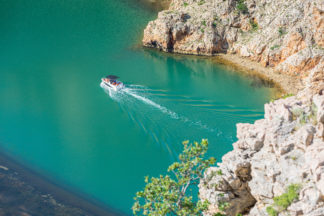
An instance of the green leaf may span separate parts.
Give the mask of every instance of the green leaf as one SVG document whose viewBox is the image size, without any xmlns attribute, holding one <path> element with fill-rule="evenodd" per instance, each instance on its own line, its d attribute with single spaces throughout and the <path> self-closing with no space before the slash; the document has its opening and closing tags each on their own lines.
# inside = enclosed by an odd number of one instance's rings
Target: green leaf
<svg viewBox="0 0 324 216">
<path fill-rule="evenodd" d="M 172 172 L 172 176 L 168 175 L 161 175 L 157 178 L 153 177 L 150 180 L 149 177 L 145 177 L 145 182 L 146 184 L 144 190 L 136 193 L 135 202 L 132 209 L 133 209 L 134 215 L 148 215 L 152 216 L 171 215 L 185 216 L 190 215 L 202 215 L 202 212 L 208 208 L 208 202 L 194 201 L 194 200 L 190 192 L 191 189 L 198 184 L 203 175 L 204 170 L 215 163 L 215 158 L 204 159 L 204 156 L 208 148 L 208 141 L 205 139 L 200 142 L 189 143 L 189 141 L 183 141 L 184 150 L 179 156 L 179 161 L 174 163 L 169 166 L 168 171 Z"/>
</svg>

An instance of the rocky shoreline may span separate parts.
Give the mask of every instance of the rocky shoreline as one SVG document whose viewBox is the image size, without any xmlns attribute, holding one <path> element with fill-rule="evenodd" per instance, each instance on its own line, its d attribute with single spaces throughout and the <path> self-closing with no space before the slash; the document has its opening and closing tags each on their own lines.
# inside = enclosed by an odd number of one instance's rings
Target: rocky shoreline
<svg viewBox="0 0 324 216">
<path fill-rule="evenodd" d="M 216 58 L 218 62 L 224 63 L 226 65 L 230 65 L 234 67 L 238 71 L 243 71 L 244 73 L 251 74 L 257 76 L 266 81 L 274 83 L 273 87 L 278 89 L 279 94 L 276 98 L 281 96 L 287 93 L 293 94 L 297 94 L 298 90 L 302 88 L 303 84 L 301 80 L 297 77 L 293 77 L 289 75 L 278 73 L 271 67 L 264 67 L 259 63 L 253 61 L 247 58 L 244 58 L 234 54 L 218 54 L 213 58 Z"/>
<path fill-rule="evenodd" d="M 263 69 L 258 71 L 264 76 L 277 82 L 289 93 L 295 93 L 301 90 L 305 85 L 307 77 L 311 74 L 320 72 L 324 70 L 324 3 L 320 0 L 290 0 L 284 1 L 280 0 L 270 1 L 263 0 L 259 1 L 251 0 L 172 0 L 169 9 L 159 12 L 157 19 L 148 23 L 144 31 L 143 46 L 152 47 L 168 52 L 211 56 L 220 53 L 232 54 L 260 63 L 263 67 L 272 68 L 275 73 L 263 73 Z M 284 75 L 288 75 L 290 79 L 276 80 Z"/>
<path fill-rule="evenodd" d="M 145 6 L 149 7 L 149 8 L 154 10 L 159 11 L 163 9 L 167 9 L 169 7 L 171 0 L 136 0 L 137 2 L 138 3 Z"/>
<path fill-rule="evenodd" d="M 0 152 L 0 215 L 7 216 L 45 216 L 43 215 L 60 216 L 66 215 L 73 216 L 111 216 L 118 216 L 123 214 L 116 211 L 109 209 L 98 203 L 81 198 L 81 196 L 63 189 L 25 167 L 14 161 L 10 157 Z"/>
</svg>

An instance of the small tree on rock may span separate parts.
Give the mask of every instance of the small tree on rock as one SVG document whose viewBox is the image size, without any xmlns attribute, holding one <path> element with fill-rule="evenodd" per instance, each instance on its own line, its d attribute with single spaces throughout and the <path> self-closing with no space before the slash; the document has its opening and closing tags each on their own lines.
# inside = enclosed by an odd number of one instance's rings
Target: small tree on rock
<svg viewBox="0 0 324 216">
<path fill-rule="evenodd" d="M 179 162 L 176 162 L 169 166 L 168 171 L 173 175 L 161 175 L 157 178 L 153 177 L 149 179 L 149 177 L 145 177 L 145 181 L 146 185 L 144 190 L 136 193 L 135 202 L 132 208 L 134 215 L 163 216 L 168 215 L 182 216 L 193 215 L 202 215 L 202 212 L 208 208 L 208 202 L 194 201 L 192 194 L 189 193 L 189 189 L 194 185 L 199 184 L 200 179 L 203 178 L 203 174 L 204 170 L 214 164 L 216 160 L 213 158 L 205 159 L 203 158 L 208 148 L 208 140 L 202 140 L 201 143 L 195 142 L 190 145 L 188 141 L 183 142 L 184 148 L 183 152 L 179 156 Z"/>
</svg>

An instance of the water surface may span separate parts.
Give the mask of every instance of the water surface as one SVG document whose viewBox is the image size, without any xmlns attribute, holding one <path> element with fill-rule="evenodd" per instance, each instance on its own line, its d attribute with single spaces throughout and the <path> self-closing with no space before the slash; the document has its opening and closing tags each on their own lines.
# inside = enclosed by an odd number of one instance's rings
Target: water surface
<svg viewBox="0 0 324 216">
<path fill-rule="evenodd" d="M 263 116 L 263 104 L 268 101 L 272 93 L 271 89 L 264 87 L 255 87 L 253 80 L 217 65 L 205 58 L 167 55 L 153 50 L 141 49 L 140 44 L 143 30 L 148 21 L 155 18 L 156 13 L 141 6 L 134 1 L 98 0 L 86 1 L 74 0 L 60 1 L 48 0 L 38 1 L 16 0 L 0 0 L 0 144 L 2 149 L 20 161 L 58 183 L 80 192 L 107 205 L 129 214 L 135 192 L 143 188 L 144 175 L 157 175 L 164 171 L 182 149 L 181 141 L 208 138 L 210 145 L 209 154 L 218 158 L 231 149 L 231 144 L 235 139 L 235 123 L 240 122 L 251 122 Z M 100 78 L 108 74 L 118 75 L 126 84 L 126 90 L 121 93 L 109 93 L 100 87 Z"/>
</svg>

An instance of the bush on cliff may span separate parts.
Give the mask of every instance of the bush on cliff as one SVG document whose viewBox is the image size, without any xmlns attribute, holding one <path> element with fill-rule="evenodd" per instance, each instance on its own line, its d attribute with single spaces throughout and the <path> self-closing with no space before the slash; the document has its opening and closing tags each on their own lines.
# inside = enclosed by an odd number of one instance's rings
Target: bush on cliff
<svg viewBox="0 0 324 216">
<path fill-rule="evenodd" d="M 292 184 L 290 185 L 289 185 L 286 191 L 287 192 L 282 194 L 282 195 L 274 197 L 274 205 L 272 206 L 268 206 L 266 209 L 267 212 L 269 216 L 276 216 L 281 212 L 285 211 L 294 201 L 298 199 L 300 187 L 302 187 L 298 184 Z"/>
<path fill-rule="evenodd" d="M 248 13 L 248 9 L 244 1 L 245 0 L 238 0 L 236 6 L 237 10 L 238 10 L 244 14 Z"/>
<path fill-rule="evenodd" d="M 208 208 L 208 202 L 195 201 L 190 191 L 191 187 L 198 184 L 203 175 L 204 170 L 215 163 L 215 159 L 213 158 L 205 159 L 203 158 L 208 148 L 208 144 L 207 140 L 202 140 L 201 143 L 195 142 L 191 144 L 187 141 L 183 142 L 184 148 L 183 152 L 179 156 L 179 162 L 175 162 L 168 168 L 168 172 L 173 173 L 170 175 L 161 176 L 156 178 L 154 177 L 150 178 L 145 176 L 145 181 L 146 185 L 143 191 L 137 192 L 135 199 L 135 202 L 132 208 L 135 215 L 150 215 L 154 216 L 175 215 L 179 216 L 192 215 L 202 215 L 202 212 Z"/>
</svg>

